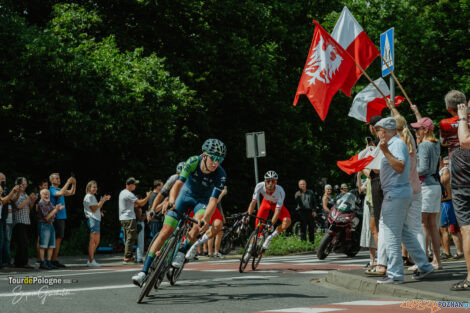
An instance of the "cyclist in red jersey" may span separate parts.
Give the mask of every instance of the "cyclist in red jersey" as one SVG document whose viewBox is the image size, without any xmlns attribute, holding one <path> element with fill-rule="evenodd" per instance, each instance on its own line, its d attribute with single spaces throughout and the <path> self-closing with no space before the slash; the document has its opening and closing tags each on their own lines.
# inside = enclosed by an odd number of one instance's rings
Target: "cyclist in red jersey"
<svg viewBox="0 0 470 313">
<path fill-rule="evenodd" d="M 266 240 L 263 245 L 263 249 L 266 250 L 269 248 L 271 240 L 289 227 L 291 223 L 291 217 L 289 212 L 283 204 L 285 197 L 284 189 L 280 186 L 276 185 L 278 177 L 277 173 L 273 171 L 268 171 L 264 176 L 264 181 L 257 184 L 247 213 L 252 214 L 256 205 L 258 197 L 261 193 L 264 197 L 258 212 L 257 217 L 267 219 L 270 211 L 274 212 L 271 222 L 272 226 L 276 223 L 278 219 L 282 221 L 282 224 L 278 226 Z M 258 219 L 256 224 L 260 223 Z"/>
</svg>

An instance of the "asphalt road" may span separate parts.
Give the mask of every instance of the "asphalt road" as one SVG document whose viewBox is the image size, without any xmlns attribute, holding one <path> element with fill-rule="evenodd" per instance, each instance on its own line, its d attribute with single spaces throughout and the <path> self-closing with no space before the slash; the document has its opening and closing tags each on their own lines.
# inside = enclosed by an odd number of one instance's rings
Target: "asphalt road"
<svg viewBox="0 0 470 313">
<path fill-rule="evenodd" d="M 187 265 L 176 286 L 171 286 L 165 281 L 157 293 L 153 291 L 143 304 L 135 303 L 140 289 L 132 284 L 130 278 L 140 267 L 134 265 L 120 266 L 108 266 L 95 269 L 90 269 L 83 266 L 52 271 L 13 273 L 0 273 L 0 312 L 64 312 L 68 313 L 97 312 L 184 312 L 323 312 L 339 311 L 348 312 L 411 312 L 406 308 L 400 308 L 400 299 L 388 299 L 381 301 L 370 296 L 355 294 L 353 290 L 339 289 L 320 283 L 321 279 L 330 270 L 344 270 L 365 265 L 367 257 L 365 253 L 361 253 L 358 257 L 351 259 L 341 256 L 330 256 L 323 262 L 310 255 L 265 258 L 257 271 L 238 272 L 238 260 L 232 260 L 195 262 Z M 69 280 L 65 283 L 51 286 L 32 284 L 10 284 L 10 278 L 35 277 L 42 275 Z"/>
</svg>

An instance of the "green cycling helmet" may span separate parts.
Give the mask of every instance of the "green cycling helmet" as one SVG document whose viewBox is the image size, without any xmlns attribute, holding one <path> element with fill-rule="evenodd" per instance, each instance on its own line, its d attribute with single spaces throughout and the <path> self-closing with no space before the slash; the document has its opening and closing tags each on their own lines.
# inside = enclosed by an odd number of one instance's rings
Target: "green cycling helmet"
<svg viewBox="0 0 470 313">
<path fill-rule="evenodd" d="M 224 143 L 218 139 L 210 138 L 205 141 L 202 147 L 202 152 L 206 152 L 209 154 L 217 156 L 223 158 L 225 158 L 227 150 L 227 149 Z"/>
</svg>

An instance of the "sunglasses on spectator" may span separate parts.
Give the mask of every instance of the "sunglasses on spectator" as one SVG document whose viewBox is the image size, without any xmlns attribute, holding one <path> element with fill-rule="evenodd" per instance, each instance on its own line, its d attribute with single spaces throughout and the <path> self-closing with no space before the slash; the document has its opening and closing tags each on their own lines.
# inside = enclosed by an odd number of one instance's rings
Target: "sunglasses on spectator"
<svg viewBox="0 0 470 313">
<path fill-rule="evenodd" d="M 224 159 L 225 158 L 216 155 L 208 154 L 207 155 L 213 162 L 217 162 L 222 163 Z"/>
</svg>

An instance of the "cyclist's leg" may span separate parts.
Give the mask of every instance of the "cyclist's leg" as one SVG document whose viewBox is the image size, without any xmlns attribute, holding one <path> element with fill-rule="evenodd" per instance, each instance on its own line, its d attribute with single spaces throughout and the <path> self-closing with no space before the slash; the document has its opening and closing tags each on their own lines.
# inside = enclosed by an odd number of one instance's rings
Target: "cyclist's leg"
<svg viewBox="0 0 470 313">
<path fill-rule="evenodd" d="M 291 224 L 291 217 L 289 212 L 285 206 L 284 205 L 281 209 L 278 219 L 283 222 L 276 228 L 276 232 L 279 234 L 285 231 Z"/>
<path fill-rule="evenodd" d="M 195 255 L 199 246 L 205 243 L 212 237 L 208 236 L 211 234 L 209 229 L 202 237 L 195 242 L 194 243 L 188 251 L 187 250 L 186 257 L 188 259 L 192 259 Z M 199 221 L 202 220 L 203 216 L 204 216 L 206 207 L 206 203 L 201 202 L 196 205 L 194 209 L 194 218 Z M 195 226 L 191 231 L 191 236 L 192 238 L 196 238 L 199 231 L 199 227 L 197 225 L 193 225 Z"/>
<path fill-rule="evenodd" d="M 142 272 L 147 273 L 149 268 L 153 261 L 157 253 L 161 248 L 166 241 L 174 231 L 178 224 L 179 220 L 178 214 L 172 211 L 168 211 L 165 217 L 163 227 L 158 236 L 150 248 L 147 258 L 142 269 Z M 176 200 L 175 205 L 175 211 L 180 213 L 184 213 L 188 207 L 192 206 L 194 199 L 186 195 L 182 189 Z"/>
<path fill-rule="evenodd" d="M 191 248 L 187 253 L 186 256 L 188 259 L 192 259 L 195 255 L 196 252 L 199 245 L 203 244 L 216 236 L 219 231 L 221 230 L 223 225 L 222 220 L 222 216 L 217 207 L 210 221 L 211 226 L 207 232 L 198 240 L 194 244 Z M 198 204 L 195 208 L 195 218 L 199 220 L 203 217 L 205 213 L 205 209 L 206 205 Z"/>
<path fill-rule="evenodd" d="M 289 227 L 291 223 L 291 219 L 290 214 L 287 209 L 283 205 L 279 214 L 278 219 L 282 221 L 281 225 L 278 226 L 269 236 L 265 241 L 262 248 L 266 250 L 269 249 L 270 243 L 272 240 L 274 238 L 284 231 Z"/>
<path fill-rule="evenodd" d="M 272 208 L 272 206 L 269 202 L 264 199 L 262 201 L 259 209 L 257 215 L 256 224 L 255 222 L 255 227 L 257 227 L 260 222 L 259 218 L 266 220 L 267 219 Z M 262 225 L 260 228 L 260 233 L 262 230 Z"/>
</svg>

